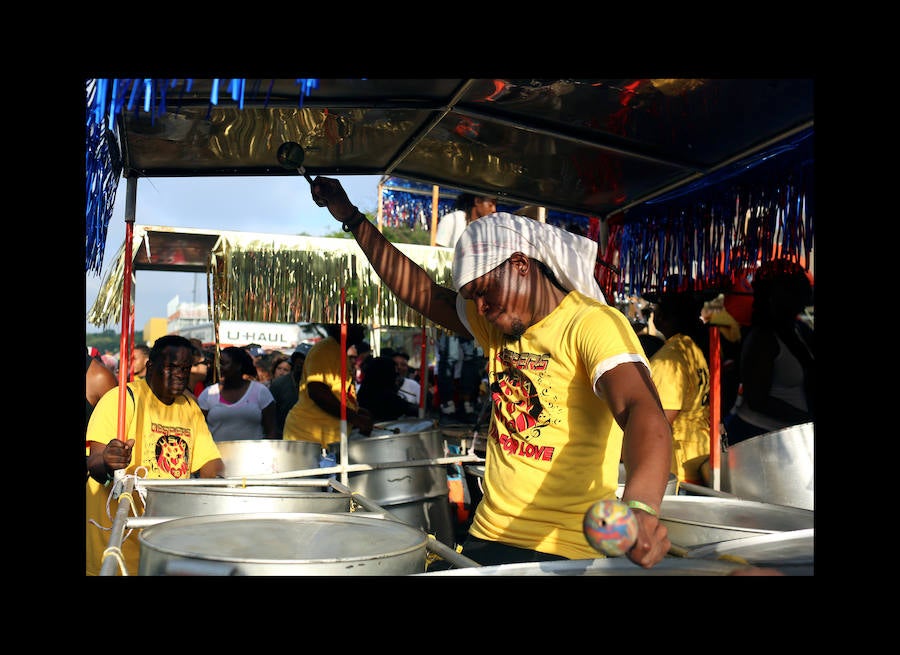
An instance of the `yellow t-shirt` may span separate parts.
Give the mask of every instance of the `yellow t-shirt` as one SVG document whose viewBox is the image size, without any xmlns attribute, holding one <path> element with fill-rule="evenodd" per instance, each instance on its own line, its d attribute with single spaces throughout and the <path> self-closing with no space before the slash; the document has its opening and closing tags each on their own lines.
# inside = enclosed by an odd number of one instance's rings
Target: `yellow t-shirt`
<svg viewBox="0 0 900 655">
<path fill-rule="evenodd" d="M 315 442 L 324 446 L 340 441 L 340 419 L 323 410 L 313 401 L 308 392 L 308 383 L 314 381 L 326 384 L 339 401 L 341 394 L 341 353 L 340 342 L 332 337 L 327 337 L 314 345 L 310 350 L 304 362 L 299 388 L 298 399 L 286 416 L 282 439 Z M 355 386 L 352 372 L 348 367 L 347 378 L 347 407 L 355 410 L 357 406 L 355 395 Z"/>
<path fill-rule="evenodd" d="M 470 531 L 473 536 L 574 559 L 595 558 L 601 556 L 585 540 L 582 525 L 584 513 L 597 500 L 615 498 L 623 435 L 605 400 L 594 394 L 594 383 L 603 373 L 624 362 L 647 362 L 634 329 L 622 312 L 573 290 L 547 317 L 529 328 L 517 342 L 507 343 L 500 332 L 476 312 L 473 302 L 466 302 L 466 317 L 488 360 L 492 415 L 486 449 L 484 495 L 477 508 Z"/>
<path fill-rule="evenodd" d="M 143 477 L 157 479 L 185 479 L 211 461 L 221 457 L 201 411 L 195 402 L 181 395 L 170 405 L 165 405 L 154 394 L 145 379 L 138 379 L 127 385 L 134 392 L 134 403 L 129 395 L 126 399 L 126 439 L 135 438 L 131 464 L 125 469 L 127 474 L 135 473 L 137 467 L 145 467 L 137 474 Z M 105 486 L 88 477 L 86 488 L 86 575 L 100 575 L 103 553 L 109 545 L 112 525 L 118 506 L 115 498 L 111 500 L 107 512 L 107 501 L 114 485 Z M 86 440 L 106 444 L 117 435 L 119 391 L 117 386 L 104 394 L 95 407 L 87 428 Z M 140 548 L 138 540 L 138 530 L 133 530 L 129 536 L 127 531 L 121 547 L 129 576 L 138 574 Z M 138 514 L 142 513 L 143 505 L 138 493 L 133 492 L 134 507 Z M 91 523 L 91 518 L 105 528 L 104 530 Z M 86 455 L 90 450 L 89 442 L 86 446 Z"/>
<path fill-rule="evenodd" d="M 730 342 L 735 343 L 741 340 L 741 334 L 740 325 L 737 321 L 726 309 L 722 308 L 711 312 L 708 319 L 708 324 L 718 326 L 723 337 Z"/>
<path fill-rule="evenodd" d="M 679 480 L 697 484 L 703 484 L 700 467 L 709 456 L 710 422 L 709 396 L 710 392 L 710 375 L 708 365 L 701 350 L 689 336 L 677 334 L 668 339 L 650 360 L 651 375 L 656 386 L 664 410 L 675 410 L 679 412 L 672 426 L 673 434 L 673 458 L 671 471 Z"/>
</svg>

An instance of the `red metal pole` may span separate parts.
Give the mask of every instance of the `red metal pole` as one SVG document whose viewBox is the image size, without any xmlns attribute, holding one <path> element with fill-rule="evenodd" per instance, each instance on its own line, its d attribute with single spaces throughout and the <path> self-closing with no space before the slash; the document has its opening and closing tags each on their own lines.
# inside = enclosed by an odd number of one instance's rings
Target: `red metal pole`
<svg viewBox="0 0 900 655">
<path fill-rule="evenodd" d="M 721 453 L 719 428 L 721 413 L 720 401 L 721 371 L 720 333 L 717 326 L 711 324 L 710 329 L 710 451 L 710 466 L 712 478 L 712 487 L 717 490 L 721 489 L 720 466 Z"/>
<path fill-rule="evenodd" d="M 346 295 L 345 287 L 341 287 L 340 301 L 341 330 L 340 343 L 341 396 L 340 413 L 340 466 L 346 467 L 349 461 L 348 448 L 348 441 L 349 435 L 347 419 L 347 392 L 348 382 L 347 359 L 347 328 L 346 307 L 345 303 Z M 345 468 L 343 467 L 341 474 L 341 482 L 344 486 L 349 484 L 349 476 Z"/>
<path fill-rule="evenodd" d="M 342 286 L 340 300 L 341 328 L 340 337 L 341 359 L 341 401 L 340 420 L 346 423 L 347 417 L 346 409 L 347 401 L 347 383 L 348 379 L 347 360 L 347 323 L 345 311 L 345 297 L 346 291 Z"/>
<path fill-rule="evenodd" d="M 419 373 L 420 379 L 419 417 L 423 419 L 426 413 L 425 409 L 425 405 L 427 394 L 426 384 L 427 372 L 426 368 L 427 344 L 426 328 L 423 322 L 422 333 L 421 353 L 420 362 L 420 369 Z"/>
<path fill-rule="evenodd" d="M 125 218 L 126 226 L 124 249 L 124 268 L 121 322 L 119 375 L 118 386 L 119 390 L 118 409 L 117 438 L 121 441 L 126 441 L 125 434 L 126 402 L 127 393 L 126 388 L 130 366 L 130 362 L 122 362 L 130 351 L 128 338 L 131 331 L 130 326 L 133 320 L 133 310 L 131 301 L 133 266 L 132 249 L 133 229 L 135 217 L 136 192 L 137 182 L 136 178 L 127 178 Z"/>
</svg>

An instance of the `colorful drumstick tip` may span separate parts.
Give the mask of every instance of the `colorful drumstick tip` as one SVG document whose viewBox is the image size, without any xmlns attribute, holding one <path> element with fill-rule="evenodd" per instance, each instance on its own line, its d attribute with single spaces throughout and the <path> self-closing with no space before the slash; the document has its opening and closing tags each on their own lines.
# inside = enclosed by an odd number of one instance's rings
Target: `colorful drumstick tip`
<svg viewBox="0 0 900 655">
<path fill-rule="evenodd" d="M 619 500 L 600 500 L 591 505 L 583 517 L 583 532 L 588 542 L 594 549 L 611 557 L 621 556 L 628 552 L 636 541 L 638 532 L 637 521 L 631 509 L 623 502 Z"/>
</svg>

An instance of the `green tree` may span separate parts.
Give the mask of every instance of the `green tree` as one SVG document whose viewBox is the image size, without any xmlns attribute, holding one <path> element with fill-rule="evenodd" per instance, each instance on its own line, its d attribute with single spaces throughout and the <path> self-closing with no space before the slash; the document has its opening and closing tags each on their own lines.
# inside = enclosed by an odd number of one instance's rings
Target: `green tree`
<svg viewBox="0 0 900 655">
<path fill-rule="evenodd" d="M 407 228 L 397 228 L 384 226 L 383 231 L 384 236 L 392 243 L 404 243 L 420 245 L 430 245 L 431 237 L 430 232 L 423 230 L 415 230 Z M 339 227 L 336 231 L 325 236 L 331 238 L 353 238 L 352 234 L 345 232 Z M 374 216 L 367 212 L 365 214 L 368 220 L 375 222 Z"/>
<path fill-rule="evenodd" d="M 107 329 L 102 332 L 96 333 L 86 333 L 86 347 L 96 347 L 102 355 L 107 351 L 114 353 L 118 353 L 120 349 L 121 331 L 117 332 L 111 329 Z M 143 335 L 143 331 L 135 331 L 135 336 L 134 343 L 144 343 Z"/>
</svg>

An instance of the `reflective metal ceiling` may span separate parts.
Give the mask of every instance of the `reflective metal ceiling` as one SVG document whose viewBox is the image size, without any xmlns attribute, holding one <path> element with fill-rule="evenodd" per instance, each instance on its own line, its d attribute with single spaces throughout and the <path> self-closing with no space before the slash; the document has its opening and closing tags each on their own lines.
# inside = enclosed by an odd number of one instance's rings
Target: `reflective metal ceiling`
<svg viewBox="0 0 900 655">
<path fill-rule="evenodd" d="M 322 79 L 304 98 L 295 79 L 246 80 L 242 108 L 230 96 L 210 104 L 211 79 L 194 79 L 188 92 L 185 83 L 155 92 L 165 112 L 122 111 L 117 122 L 124 176 L 298 175 L 298 171 L 281 168 L 275 154 L 284 141 L 300 142 L 306 151 L 305 166 L 310 175 L 384 175 L 500 197 L 505 203 L 539 205 L 555 210 L 606 217 L 697 179 L 814 126 L 813 79 Z"/>
</svg>

